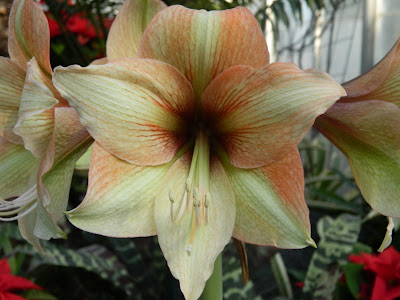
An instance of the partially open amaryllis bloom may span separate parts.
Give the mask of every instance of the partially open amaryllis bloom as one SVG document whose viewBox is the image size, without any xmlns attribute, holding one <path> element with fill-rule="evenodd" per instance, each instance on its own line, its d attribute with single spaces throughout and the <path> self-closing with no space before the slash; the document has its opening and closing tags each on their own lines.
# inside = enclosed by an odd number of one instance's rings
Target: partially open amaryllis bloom
<svg viewBox="0 0 400 300">
<path fill-rule="evenodd" d="M 322 116 L 317 119 L 315 127 L 336 145 L 347 157 L 350 163 L 354 176 L 363 196 L 373 209 L 386 216 L 400 218 L 400 212 L 400 88 L 400 39 L 388 54 L 375 66 L 368 72 L 353 80 L 343 84 L 348 96 L 342 98 Z"/>
<path fill-rule="evenodd" d="M 84 127 L 79 122 L 78 115 L 59 94 L 52 84 L 52 71 L 49 60 L 50 37 L 47 21 L 41 9 L 31 0 L 14 0 L 9 19 L 9 39 L 8 43 L 10 58 L 0 57 L 0 173 L 1 177 L 0 188 L 0 220 L 7 221 L 18 219 L 22 235 L 37 248 L 41 248 L 37 238 L 49 239 L 64 236 L 56 223 L 62 217 L 67 205 L 70 183 L 75 162 L 90 144 L 91 139 Z"/>
<path fill-rule="evenodd" d="M 25 278 L 17 276 L 12 275 L 10 266 L 7 259 L 0 260 L 0 300 L 24 300 L 26 299 L 14 293 L 24 290 L 30 290 L 32 289 L 41 290 L 42 288 Z"/>
<path fill-rule="evenodd" d="M 291 64 L 278 63 L 270 64 L 268 51 L 262 31 L 253 15 L 245 8 L 211 12 L 191 10 L 180 6 L 173 6 L 163 10 L 154 17 L 142 36 L 137 58 L 115 60 L 103 66 L 56 68 L 52 81 L 59 91 L 79 113 L 81 120 L 96 141 L 90 166 L 88 192 L 80 206 L 68 213 L 70 221 L 78 227 L 90 232 L 117 237 L 132 237 L 158 235 L 159 243 L 173 275 L 180 280 L 181 287 L 186 299 L 198 299 L 212 271 L 214 261 L 232 236 L 244 242 L 288 248 L 301 248 L 314 243 L 310 236 L 309 212 L 303 197 L 304 184 L 303 171 L 297 145 L 318 116 L 345 94 L 343 89 L 326 74 L 313 69 L 304 71 Z"/>
</svg>

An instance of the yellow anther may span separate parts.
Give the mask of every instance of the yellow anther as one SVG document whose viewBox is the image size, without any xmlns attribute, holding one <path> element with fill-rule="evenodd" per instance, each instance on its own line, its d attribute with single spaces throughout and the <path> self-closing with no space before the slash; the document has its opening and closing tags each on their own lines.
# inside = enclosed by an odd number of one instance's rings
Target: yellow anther
<svg viewBox="0 0 400 300">
<path fill-rule="evenodd" d="M 211 196 L 209 192 L 208 191 L 205 195 L 205 200 L 204 204 L 205 208 L 208 208 L 210 203 Z"/>
<path fill-rule="evenodd" d="M 185 189 L 187 193 L 189 193 L 191 189 L 191 184 L 189 179 L 187 179 L 185 183 Z"/>
<path fill-rule="evenodd" d="M 195 207 L 199 207 L 201 204 L 201 196 L 198 188 L 196 187 L 195 186 L 193 193 L 193 197 L 194 199 L 193 204 Z"/>
</svg>

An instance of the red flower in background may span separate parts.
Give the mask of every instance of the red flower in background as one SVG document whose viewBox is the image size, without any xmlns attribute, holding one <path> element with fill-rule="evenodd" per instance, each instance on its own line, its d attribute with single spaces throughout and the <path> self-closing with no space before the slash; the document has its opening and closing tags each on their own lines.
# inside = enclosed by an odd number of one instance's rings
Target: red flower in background
<svg viewBox="0 0 400 300">
<path fill-rule="evenodd" d="M 5 258 L 0 261 L 0 300 L 24 300 L 26 299 L 12 292 L 29 289 L 37 289 L 41 290 L 42 288 L 36 285 L 30 281 L 22 277 L 15 276 L 11 274 L 11 270 L 8 262 Z"/>
<path fill-rule="evenodd" d="M 360 264 L 364 264 L 364 269 L 369 275 L 373 275 L 372 278 L 373 282 L 362 284 L 360 296 L 362 299 L 375 300 L 391 300 L 400 297 L 400 253 L 396 251 L 394 247 L 390 247 L 378 255 L 372 255 L 364 253 L 360 255 L 350 255 L 349 260 L 354 263 Z"/>
<path fill-rule="evenodd" d="M 100 32 L 100 36 L 97 35 L 96 29 L 92 22 L 86 18 L 85 13 L 78 13 L 70 16 L 66 16 L 66 23 L 65 25 L 67 30 L 78 35 L 78 40 L 80 44 L 84 45 L 90 40 L 98 37 L 102 38 L 104 37 L 102 32 Z M 61 35 L 62 33 L 59 26 L 57 22 L 49 13 L 45 13 L 49 24 L 50 34 L 51 38 Z M 104 24 L 107 29 L 110 28 L 113 20 L 109 19 L 104 19 Z"/>
<path fill-rule="evenodd" d="M 78 42 L 83 45 L 87 43 L 90 40 L 98 37 L 100 38 L 104 38 L 103 32 L 100 32 L 100 36 L 97 34 L 96 29 L 92 22 L 87 18 L 85 13 L 76 13 L 68 16 L 64 10 L 62 12 L 62 18 L 65 19 L 65 26 L 66 30 L 73 33 L 78 35 Z M 43 9 L 49 24 L 50 34 L 50 38 L 56 37 L 61 35 L 62 33 L 58 23 L 46 8 L 46 1 L 41 1 L 37 3 L 43 6 L 42 10 Z M 105 28 L 110 29 L 113 19 L 104 18 L 103 21 Z M 68 5 L 72 6 L 74 5 L 74 1 L 68 1 Z"/>
</svg>

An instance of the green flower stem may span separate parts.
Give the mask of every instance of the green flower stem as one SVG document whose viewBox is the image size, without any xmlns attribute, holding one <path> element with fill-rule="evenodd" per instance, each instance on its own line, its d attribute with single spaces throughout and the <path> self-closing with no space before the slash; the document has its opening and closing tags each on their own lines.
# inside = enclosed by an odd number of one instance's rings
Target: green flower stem
<svg viewBox="0 0 400 300">
<path fill-rule="evenodd" d="M 206 283 L 205 288 L 199 300 L 222 300 L 223 298 L 223 293 L 222 272 L 222 254 L 219 254 L 219 255 L 216 260 L 214 266 L 214 270 L 211 276 L 207 282 Z"/>
</svg>

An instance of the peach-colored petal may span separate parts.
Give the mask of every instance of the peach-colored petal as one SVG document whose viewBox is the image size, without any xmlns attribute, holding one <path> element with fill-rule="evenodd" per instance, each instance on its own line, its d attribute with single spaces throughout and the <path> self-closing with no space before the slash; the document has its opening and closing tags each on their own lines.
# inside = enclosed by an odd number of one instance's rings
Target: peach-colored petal
<svg viewBox="0 0 400 300">
<path fill-rule="evenodd" d="M 360 189 L 363 196 L 373 209 L 384 215 L 396 218 L 400 217 L 400 122 L 400 108 L 389 102 L 370 100 L 366 101 L 343 103 L 337 103 L 322 116 L 317 119 L 315 124 L 316 128 L 335 144 L 347 157 L 350 163 L 356 182 Z"/>
<path fill-rule="evenodd" d="M 39 162 L 32 154 L 21 145 L 18 145 L 11 143 L 4 139 L 0 138 L 0 198 L 5 199 L 22 195 L 26 190 L 34 185 L 36 177 L 36 173 Z"/>
<path fill-rule="evenodd" d="M 257 21 L 249 10 L 243 7 L 222 11 L 211 11 L 187 9 L 181 6 L 172 6 L 163 10 L 153 18 L 143 35 L 139 49 L 139 57 L 157 59 L 172 65 L 185 75 L 192 84 L 198 100 L 204 90 L 213 79 L 224 70 L 235 65 L 248 65 L 254 67 L 260 67 L 269 63 L 269 55 L 264 35 Z"/>
<path fill-rule="evenodd" d="M 103 65 L 109 62 L 109 59 L 107 57 L 103 57 L 103 58 L 96 59 L 91 62 L 90 65 Z"/>
<path fill-rule="evenodd" d="M 304 198 L 304 178 L 302 164 L 297 147 L 291 147 L 289 153 L 280 160 L 263 167 L 249 170 L 237 168 L 231 165 L 228 158 L 222 159 L 224 168 L 230 181 L 235 195 L 236 205 L 236 222 L 233 237 L 247 243 L 273 246 L 281 248 L 302 248 L 314 244 L 310 236 L 309 211 Z"/>
<path fill-rule="evenodd" d="M 55 108 L 55 126 L 51 141 L 47 150 L 40 164 L 37 176 L 37 187 L 38 197 L 37 218 L 33 232 L 35 236 L 44 239 L 57 238 L 64 237 L 61 229 L 57 226 L 57 222 L 63 217 L 63 213 L 67 208 L 69 194 L 71 182 L 75 164 L 78 159 L 88 148 L 92 144 L 93 140 L 80 122 L 77 112 L 73 108 L 67 107 Z"/>
<path fill-rule="evenodd" d="M 185 125 L 185 120 L 194 110 L 194 98 L 192 89 L 188 81 L 174 68 L 164 63 L 152 60 L 134 59 L 127 59 L 101 66 L 91 66 L 84 68 L 77 66 L 71 66 L 67 68 L 56 68 L 54 78 L 55 85 L 69 102 L 78 112 L 83 123 L 98 143 L 108 151 L 119 158 L 137 165 L 155 165 L 165 163 L 171 160 L 179 148 L 185 141 L 185 133 L 188 129 Z"/>
<path fill-rule="evenodd" d="M 351 101 L 351 98 L 361 97 L 370 93 L 374 91 L 378 88 L 383 91 L 387 88 L 383 88 L 382 85 L 385 82 L 391 82 L 397 75 L 397 81 L 400 75 L 400 38 L 389 53 L 376 65 L 370 70 L 366 73 L 350 81 L 343 84 L 348 96 L 344 99 Z M 388 99 L 377 97 L 371 96 L 367 99 L 374 100 L 381 100 L 390 101 Z M 397 97 L 397 101 L 400 102 L 399 97 Z M 393 87 L 398 89 L 399 84 L 397 84 L 397 87 Z M 397 104 L 399 107 L 399 103 L 396 103 Z"/>
<path fill-rule="evenodd" d="M 22 137 L 26 149 L 30 150 L 38 158 L 42 157 L 47 148 L 53 134 L 54 122 L 54 106 L 60 102 L 54 94 L 54 88 L 50 79 L 43 72 L 34 57 L 28 64 L 27 74 L 21 98 L 18 120 L 14 130 L 16 134 Z"/>
<path fill-rule="evenodd" d="M 136 166 L 119 159 L 112 155 L 102 148 L 99 144 L 95 143 L 93 150 L 89 174 L 89 184 L 87 193 L 82 203 L 76 208 L 68 213 L 69 220 L 76 226 L 86 231 L 113 237 L 128 237 L 149 236 L 157 234 L 157 230 L 154 220 L 154 203 L 158 188 L 165 174 L 171 166 L 171 163 L 158 166 Z"/>
<path fill-rule="evenodd" d="M 380 78 L 384 78 L 383 82 L 376 88 L 369 93 L 360 97 L 355 99 L 370 100 L 381 100 L 393 103 L 400 107 L 400 38 L 395 46 L 383 60 L 381 63 L 375 67 L 370 71 L 371 74 L 367 73 L 361 77 L 370 77 L 372 82 L 372 80 L 381 81 Z M 381 69 L 380 65 L 383 64 L 389 64 L 387 61 L 390 61 L 390 67 L 384 72 L 385 70 L 380 71 Z"/>
<path fill-rule="evenodd" d="M 165 176 L 157 197 L 155 207 L 155 220 L 157 227 L 159 244 L 173 276 L 179 279 L 181 288 L 186 300 L 197 300 L 204 288 L 205 283 L 212 273 L 215 260 L 229 241 L 233 231 L 235 216 L 235 202 L 233 193 L 227 177 L 219 161 L 215 158 L 211 158 L 210 169 L 210 192 L 211 198 L 209 208 L 209 223 L 197 226 L 193 236 L 191 252 L 186 251 L 190 242 L 192 223 L 192 213 L 186 212 L 180 221 L 175 223 L 171 221 L 171 208 L 170 195 L 173 194 L 175 199 L 173 206 L 174 215 L 177 215 L 182 201 L 191 160 L 191 153 L 186 153 L 174 164 Z"/>
<path fill-rule="evenodd" d="M 253 168 L 263 166 L 281 158 L 287 154 L 292 147 L 298 144 L 311 127 L 316 117 L 323 113 L 338 99 L 345 94 L 344 89 L 325 73 L 312 69 L 304 71 L 289 63 L 274 63 L 262 68 L 253 68 L 246 66 L 235 66 L 221 73 L 209 86 L 204 93 L 201 102 L 205 114 L 209 120 L 209 125 L 219 137 L 228 152 L 231 162 L 235 166 L 243 168 Z"/>
<path fill-rule="evenodd" d="M 27 67 L 26 64 L 32 57 L 36 58 L 40 66 L 47 76 L 51 76 L 52 71 L 49 58 L 50 46 L 50 34 L 47 20 L 44 14 L 37 4 L 31 0 L 14 0 L 11 10 L 9 20 L 9 32 L 8 49 L 11 59 L 17 63 L 25 71 Z"/>
<path fill-rule="evenodd" d="M 17 121 L 22 91 L 26 74 L 18 65 L 8 58 L 0 57 L 0 136 L 15 144 L 23 144 L 22 138 L 14 133 L 14 127 Z"/>
<path fill-rule="evenodd" d="M 156 0 L 126 0 L 120 10 L 117 16 L 113 22 L 107 40 L 107 57 L 109 60 L 113 60 L 126 57 L 127 58 L 133 58 L 137 57 L 139 44 L 143 33 L 148 24 L 154 16 L 157 13 L 167 6 L 162 1 Z"/>
</svg>

